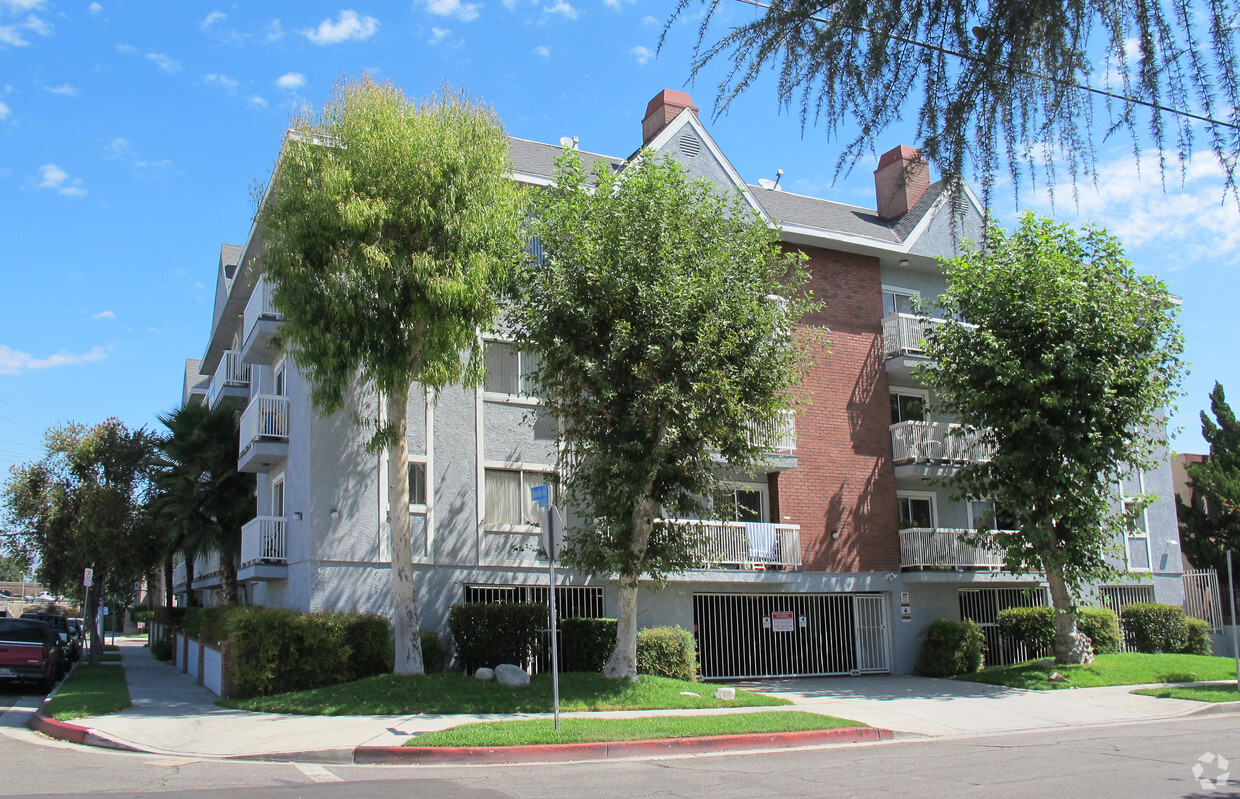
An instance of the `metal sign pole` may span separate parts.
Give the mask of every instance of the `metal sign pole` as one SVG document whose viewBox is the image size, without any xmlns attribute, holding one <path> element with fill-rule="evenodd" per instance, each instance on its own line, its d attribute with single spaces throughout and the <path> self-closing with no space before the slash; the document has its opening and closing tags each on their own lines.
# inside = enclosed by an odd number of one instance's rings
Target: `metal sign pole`
<svg viewBox="0 0 1240 799">
<path fill-rule="evenodd" d="M 551 657 L 554 713 L 554 728 L 557 732 L 560 728 L 559 711 L 560 707 L 558 669 L 558 635 L 556 591 L 555 562 L 559 553 L 559 539 L 561 522 L 558 510 L 553 503 L 547 510 L 547 551 L 549 562 L 549 599 L 551 642 Z"/>
<path fill-rule="evenodd" d="M 1236 605 L 1235 600 L 1236 594 L 1232 568 L 1232 552 L 1229 548 L 1227 552 L 1227 561 L 1229 592 L 1230 611 L 1232 624 L 1232 635 L 1233 653 L 1235 657 L 1237 678 L 1237 690 L 1240 691 L 1240 631 L 1240 621 L 1236 616 Z"/>
</svg>

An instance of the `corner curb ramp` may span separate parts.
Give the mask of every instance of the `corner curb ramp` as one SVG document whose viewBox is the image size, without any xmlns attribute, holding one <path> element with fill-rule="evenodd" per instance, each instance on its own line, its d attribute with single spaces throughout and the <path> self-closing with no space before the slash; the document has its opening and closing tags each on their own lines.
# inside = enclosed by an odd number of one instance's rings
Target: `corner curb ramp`
<svg viewBox="0 0 1240 799">
<path fill-rule="evenodd" d="M 354 764 L 391 764 L 424 765 L 522 763 L 533 762 L 567 762 L 616 758 L 645 757 L 730 751 L 790 748 L 807 746 L 885 741 L 894 739 L 893 730 L 869 727 L 761 734 L 749 734 L 620 742 L 536 745 L 504 747 L 464 747 L 360 746 L 354 749 Z"/>
<path fill-rule="evenodd" d="M 143 750 L 111 739 L 90 728 L 56 720 L 48 717 L 41 706 L 32 716 L 29 723 L 30 728 L 51 738 L 75 744 L 126 751 L 142 752 Z"/>
</svg>

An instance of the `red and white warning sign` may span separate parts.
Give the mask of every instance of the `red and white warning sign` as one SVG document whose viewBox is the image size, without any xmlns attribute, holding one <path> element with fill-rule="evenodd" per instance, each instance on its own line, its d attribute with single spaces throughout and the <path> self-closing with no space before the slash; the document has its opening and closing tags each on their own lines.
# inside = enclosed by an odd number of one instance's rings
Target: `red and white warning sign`
<svg viewBox="0 0 1240 799">
<path fill-rule="evenodd" d="M 796 624 L 795 615 L 792 611 L 773 611 L 771 614 L 771 628 L 773 632 L 794 632 Z"/>
</svg>

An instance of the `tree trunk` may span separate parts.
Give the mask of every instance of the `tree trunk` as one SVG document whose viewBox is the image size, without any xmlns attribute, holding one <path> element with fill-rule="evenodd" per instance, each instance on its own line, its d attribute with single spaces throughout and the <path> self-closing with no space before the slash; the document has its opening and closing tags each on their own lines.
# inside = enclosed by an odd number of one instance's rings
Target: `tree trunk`
<svg viewBox="0 0 1240 799">
<path fill-rule="evenodd" d="M 236 604 L 238 599 L 237 584 L 237 575 L 236 560 L 232 551 L 221 551 L 219 555 L 221 574 L 221 599 L 224 604 L 231 605 Z"/>
<path fill-rule="evenodd" d="M 170 610 L 173 606 L 173 570 L 174 572 L 173 558 L 169 555 L 165 560 L 163 574 L 164 596 L 163 598 L 165 607 Z"/>
<path fill-rule="evenodd" d="M 98 613 L 100 605 L 100 598 L 106 582 L 106 573 L 96 567 L 93 576 L 93 583 L 88 592 L 87 604 L 84 621 L 89 635 L 89 654 L 88 663 L 93 666 L 100 665 L 103 650 L 102 631 L 100 626 Z"/>
<path fill-rule="evenodd" d="M 637 625 L 637 598 L 640 572 L 621 576 L 618 593 L 617 632 L 616 645 L 603 670 L 603 676 L 607 678 L 637 680 L 636 647 Z M 648 496 L 635 504 L 632 515 L 634 533 L 630 549 L 639 564 L 643 561 L 652 531 L 656 505 Z"/>
<path fill-rule="evenodd" d="M 1052 646 L 1056 664 L 1063 665 L 1074 665 L 1093 662 L 1094 658 L 1091 640 L 1077 630 L 1075 610 L 1071 594 L 1064 579 L 1062 566 L 1056 563 L 1047 563 L 1046 574 L 1054 611 L 1055 634 Z"/>
<path fill-rule="evenodd" d="M 412 565 L 412 544 L 410 526 L 407 430 L 406 419 L 409 391 L 408 386 L 403 390 L 388 394 L 386 401 L 386 421 L 396 432 L 396 443 L 388 449 L 388 497 L 395 642 L 394 674 L 424 674 L 425 670 L 421 645 L 416 590 Z"/>
<path fill-rule="evenodd" d="M 193 554 L 185 553 L 186 573 L 186 591 L 187 597 L 185 606 L 192 607 L 198 605 L 194 592 L 194 585 L 193 581 L 195 568 L 195 558 Z"/>
</svg>

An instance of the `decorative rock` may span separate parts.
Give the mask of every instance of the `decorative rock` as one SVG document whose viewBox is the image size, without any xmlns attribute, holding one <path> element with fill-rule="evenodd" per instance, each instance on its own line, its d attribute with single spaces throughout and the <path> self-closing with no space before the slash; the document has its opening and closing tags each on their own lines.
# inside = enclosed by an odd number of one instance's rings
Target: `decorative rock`
<svg viewBox="0 0 1240 799">
<path fill-rule="evenodd" d="M 681 691 L 679 695 L 701 698 L 701 695 L 697 693 L 689 691 Z"/>
<path fill-rule="evenodd" d="M 1060 673 L 1056 671 L 1051 673 L 1048 678 L 1049 681 L 1056 682 L 1069 682 L 1069 680 Z"/>
<path fill-rule="evenodd" d="M 479 680 L 488 681 L 496 679 L 496 673 L 494 669 L 483 667 L 477 670 L 474 676 Z"/>
<path fill-rule="evenodd" d="M 731 701 L 735 699 L 736 695 L 736 689 L 732 687 L 720 687 L 715 691 L 714 696 L 715 699 L 725 701 Z"/>
<path fill-rule="evenodd" d="M 522 669 L 517 666 L 510 664 L 499 664 L 494 671 L 496 680 L 501 684 L 507 686 L 520 687 L 527 686 L 530 681 L 529 675 Z"/>
</svg>

